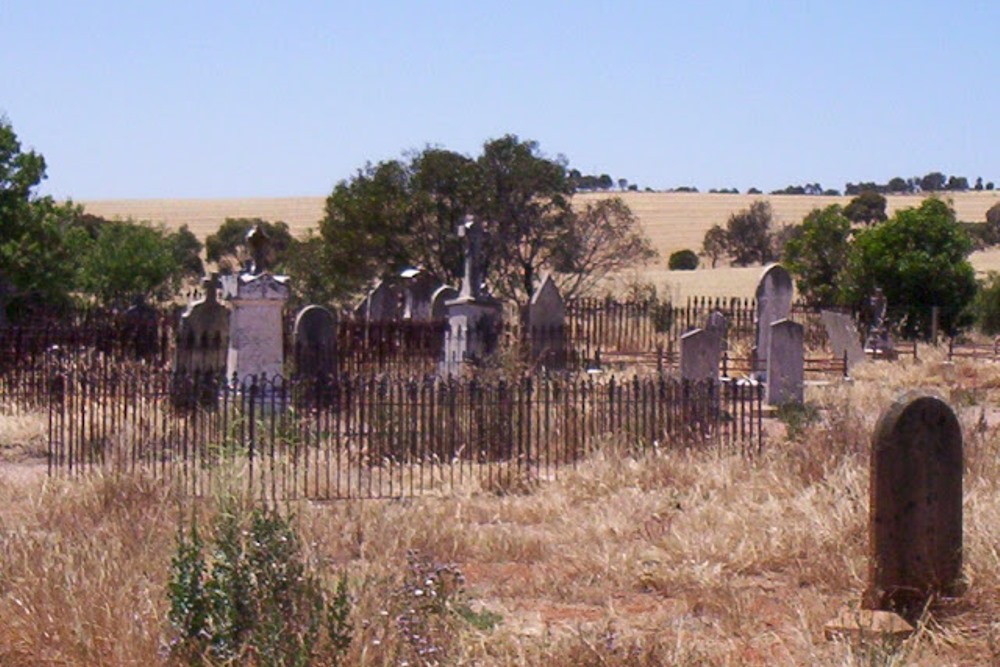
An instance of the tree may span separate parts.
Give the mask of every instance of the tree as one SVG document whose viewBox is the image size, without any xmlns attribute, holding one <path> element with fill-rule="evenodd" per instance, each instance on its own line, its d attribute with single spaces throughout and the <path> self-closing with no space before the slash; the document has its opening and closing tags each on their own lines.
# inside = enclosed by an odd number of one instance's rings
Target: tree
<svg viewBox="0 0 1000 667">
<path fill-rule="evenodd" d="M 644 265 L 656 258 L 657 254 L 648 238 L 639 229 L 637 219 L 622 199 L 615 197 L 594 202 L 588 202 L 583 210 L 573 215 L 573 221 L 554 249 L 550 266 L 561 275 L 559 281 L 563 298 L 568 299 L 591 290 L 604 280 L 608 275 L 638 265 Z"/>
<path fill-rule="evenodd" d="M 80 240 L 75 247 L 80 259 L 77 285 L 81 291 L 105 305 L 124 305 L 136 295 L 162 301 L 175 294 L 188 268 L 177 258 L 182 254 L 177 248 L 177 236 L 168 232 L 164 227 L 129 221 L 116 221 L 102 225 L 95 240 Z"/>
<path fill-rule="evenodd" d="M 697 254 L 693 251 L 689 249 L 685 249 L 674 252 L 669 256 L 668 267 L 671 270 L 693 270 L 697 269 L 699 262 Z"/>
<path fill-rule="evenodd" d="M 789 270 L 795 277 L 799 293 L 812 306 L 831 306 L 836 300 L 838 292 L 838 278 L 847 263 L 851 225 L 840 206 L 835 204 L 822 209 L 815 209 L 806 216 L 801 224 L 795 227 L 794 232 L 785 245 L 782 260 Z"/>
<path fill-rule="evenodd" d="M 170 239 L 174 249 L 175 262 L 181 269 L 183 277 L 196 279 L 202 276 L 204 272 L 204 267 L 200 255 L 203 245 L 185 223 L 176 232 L 172 233 Z"/>
<path fill-rule="evenodd" d="M 727 252 L 733 259 L 733 265 L 744 266 L 757 263 L 764 264 L 772 260 L 770 227 L 772 220 L 772 211 L 769 202 L 757 200 L 748 208 L 731 215 L 727 222 L 726 231 Z"/>
<path fill-rule="evenodd" d="M 972 248 L 972 242 L 956 221 L 954 212 L 948 205 L 936 198 L 928 198 L 919 207 L 899 210 L 890 219 L 859 234 L 852 245 L 842 282 L 841 299 L 845 304 L 861 308 L 877 286 L 882 289 L 888 302 L 890 319 L 897 322 L 904 335 L 930 335 L 931 306 L 940 307 L 941 324 L 945 331 L 953 333 L 964 324 L 963 313 L 975 294 L 976 286 L 974 271 L 967 258 Z"/>
<path fill-rule="evenodd" d="M 843 210 L 843 214 L 851 221 L 868 225 L 886 220 L 886 209 L 887 201 L 884 196 L 873 190 L 864 190 L 850 201 Z"/>
<path fill-rule="evenodd" d="M 487 141 L 477 162 L 479 169 L 479 183 L 475 212 L 488 226 L 486 261 L 496 295 L 523 305 L 527 303 L 539 278 L 542 269 L 559 251 L 561 263 L 565 264 L 564 252 L 558 245 L 571 234 L 573 214 L 570 204 L 572 188 L 567 178 L 564 164 L 544 158 L 535 141 L 522 141 L 514 135 L 507 135 L 499 139 Z"/>
<path fill-rule="evenodd" d="M 931 172 L 922 177 L 919 182 L 921 190 L 925 192 L 933 192 L 940 191 L 945 189 L 946 179 L 945 175 L 940 172 Z"/>
<path fill-rule="evenodd" d="M 703 240 L 701 255 L 711 260 L 711 268 L 716 268 L 718 260 L 728 255 L 728 238 L 726 230 L 720 224 L 714 224 L 706 233 Z"/>
<path fill-rule="evenodd" d="M 887 187 L 888 192 L 893 193 L 905 193 L 910 191 L 910 187 L 905 179 L 897 176 L 893 178 L 888 182 Z"/>
<path fill-rule="evenodd" d="M 16 315 L 35 308 L 68 306 L 76 269 L 77 256 L 72 249 L 75 244 L 71 237 L 79 233 L 76 222 L 82 211 L 71 203 L 58 204 L 49 197 L 38 197 L 34 191 L 45 177 L 46 166 L 43 156 L 33 151 L 24 151 L 10 122 L 4 117 L 0 117 L 0 276 L 13 290 L 6 305 L 7 314 Z"/>
<path fill-rule="evenodd" d="M 946 190 L 953 191 L 965 191 L 969 190 L 969 186 L 968 179 L 965 177 L 953 176 L 955 175 L 949 177 L 945 187 Z"/>
<path fill-rule="evenodd" d="M 980 287 L 973 301 L 972 311 L 976 319 L 977 328 L 983 333 L 990 336 L 994 336 L 1000 333 L 1000 272 L 990 271 Z"/>
<path fill-rule="evenodd" d="M 218 263 L 221 269 L 235 272 L 251 257 L 246 246 L 246 235 L 255 226 L 259 226 L 271 240 L 271 247 L 274 255 L 271 259 L 277 265 L 284 261 L 286 252 L 293 239 L 287 224 L 281 221 L 270 222 L 257 218 L 227 218 L 217 231 L 206 238 L 205 247 L 207 260 Z"/>
</svg>

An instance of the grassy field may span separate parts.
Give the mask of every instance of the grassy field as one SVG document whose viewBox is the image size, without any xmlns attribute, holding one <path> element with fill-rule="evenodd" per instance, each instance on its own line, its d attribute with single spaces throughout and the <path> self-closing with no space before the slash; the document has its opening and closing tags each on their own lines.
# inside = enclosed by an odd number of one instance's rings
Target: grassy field
<svg viewBox="0 0 1000 667">
<path fill-rule="evenodd" d="M 465 487 L 453 496 L 398 501 L 295 505 L 295 521 L 309 557 L 329 583 L 346 570 L 353 599 L 353 639 L 346 664 L 371 665 L 810 665 L 986 665 L 1000 662 L 1000 433 L 995 405 L 1000 397 L 1000 365 L 943 362 L 942 353 L 926 349 L 920 362 L 866 363 L 856 369 L 855 382 L 808 388 L 807 401 L 817 409 L 812 419 L 768 425 L 770 436 L 764 455 L 752 461 L 727 452 L 669 448 L 637 455 L 628 442 L 610 441 L 558 480 L 506 490 Z M 35 426 L 25 419 L 3 432 L 2 449 L 16 452 L 15 463 L 0 464 L 0 665 L 164 665 L 170 640 L 166 586 L 182 502 L 163 486 L 138 478 L 48 479 L 30 444 L 45 427 L 42 417 Z M 970 585 L 966 596 L 934 605 L 916 636 L 901 644 L 824 639 L 823 624 L 859 601 L 867 573 L 868 440 L 879 411 L 900 391 L 917 386 L 935 387 L 958 409 L 965 437 L 964 574 Z M 461 590 L 452 589 L 444 605 L 414 607 L 413 562 L 424 572 L 449 564 L 462 574 Z M 215 503 L 205 500 L 198 511 L 211 517 Z M 420 627 L 420 651 L 414 641 L 413 626 Z"/>
<path fill-rule="evenodd" d="M 690 295 L 707 296 L 752 296 L 760 269 L 703 269 L 693 272 L 668 272 L 665 262 L 671 252 L 686 248 L 698 251 L 706 230 L 715 224 L 725 224 L 730 214 L 745 208 L 757 199 L 768 199 L 772 204 L 776 226 L 799 223 L 811 209 L 835 203 L 847 204 L 849 197 L 799 196 L 790 195 L 766 196 L 682 193 L 619 193 L 636 215 L 660 254 L 660 261 L 648 268 L 640 278 L 671 294 L 676 299 Z M 201 239 L 217 230 L 227 217 L 259 217 L 270 221 L 281 220 L 289 224 L 295 235 L 314 227 L 323 214 L 324 197 L 296 197 L 272 199 L 164 200 L 81 201 L 88 212 L 108 218 L 130 218 L 160 222 L 175 228 L 185 223 Z M 958 218 L 965 221 L 983 221 L 987 210 L 1000 200 L 1000 191 L 957 193 L 951 196 Z M 979 271 L 1000 269 L 1000 249 L 974 254 L 973 263 Z M 921 196 L 888 196 L 888 209 L 890 213 L 899 208 L 920 205 Z M 608 194 L 581 194 L 576 198 L 580 203 L 595 200 Z"/>
</svg>

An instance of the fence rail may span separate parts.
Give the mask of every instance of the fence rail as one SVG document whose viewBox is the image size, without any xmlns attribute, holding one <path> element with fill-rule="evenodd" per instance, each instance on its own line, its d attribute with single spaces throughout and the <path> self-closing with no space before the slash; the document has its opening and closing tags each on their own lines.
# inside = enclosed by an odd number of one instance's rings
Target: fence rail
<svg viewBox="0 0 1000 667">
<path fill-rule="evenodd" d="M 638 450 L 674 446 L 718 446 L 753 454 L 762 448 L 760 387 L 733 383 L 690 383 L 661 378 L 596 381 L 531 376 L 512 383 L 351 377 L 332 380 L 252 380 L 236 385 L 166 374 L 62 373 L 50 380 L 49 425 L 49 461 L 52 474 L 76 475 L 95 469 L 148 472 L 177 482 L 186 494 L 201 495 L 237 470 L 249 493 L 272 500 L 306 498 L 322 500 L 397 497 L 448 491 L 467 481 L 498 490 L 535 479 L 548 479 L 573 466 L 609 437 L 622 437 Z M 175 400 L 178 395 L 208 397 L 199 405 Z"/>
</svg>

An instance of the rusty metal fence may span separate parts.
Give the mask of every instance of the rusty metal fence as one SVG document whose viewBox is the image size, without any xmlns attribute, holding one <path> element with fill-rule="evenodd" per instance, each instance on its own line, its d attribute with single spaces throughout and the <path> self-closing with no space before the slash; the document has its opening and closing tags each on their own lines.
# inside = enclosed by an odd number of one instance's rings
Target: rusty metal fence
<svg viewBox="0 0 1000 667">
<path fill-rule="evenodd" d="M 48 380 L 49 466 L 53 475 L 80 475 L 95 470 L 122 472 L 142 471 L 175 482 L 186 495 L 204 495 L 223 482 L 235 480 L 256 497 L 274 500 L 406 497 L 429 493 L 448 493 L 466 484 L 499 491 L 535 480 L 553 479 L 612 437 L 639 451 L 673 447 L 720 447 L 755 454 L 762 446 L 760 387 L 733 383 L 688 383 L 662 377 L 596 380 L 530 376 L 516 381 L 403 380 L 360 376 L 310 380 L 252 379 L 242 384 L 176 376 L 168 373 L 111 373 L 64 372 Z M 206 397 L 205 402 L 176 401 L 178 395 Z"/>
</svg>

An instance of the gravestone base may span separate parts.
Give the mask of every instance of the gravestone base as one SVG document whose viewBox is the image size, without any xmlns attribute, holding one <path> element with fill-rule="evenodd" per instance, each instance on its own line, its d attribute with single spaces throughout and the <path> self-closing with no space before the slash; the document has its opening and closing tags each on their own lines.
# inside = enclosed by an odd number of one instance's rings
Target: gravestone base
<svg viewBox="0 0 1000 667">
<path fill-rule="evenodd" d="M 827 641 L 841 640 L 853 642 L 873 641 L 880 644 L 888 640 L 903 641 L 915 632 L 915 627 L 898 614 L 888 611 L 861 609 L 844 609 L 824 627 L 824 635 Z"/>
<path fill-rule="evenodd" d="M 502 317 L 502 307 L 498 302 L 484 299 L 472 299 L 460 298 L 447 304 L 449 326 L 444 347 L 444 358 L 438 370 L 441 376 L 458 375 L 464 367 L 477 364 L 494 353 L 497 348 Z"/>
</svg>

